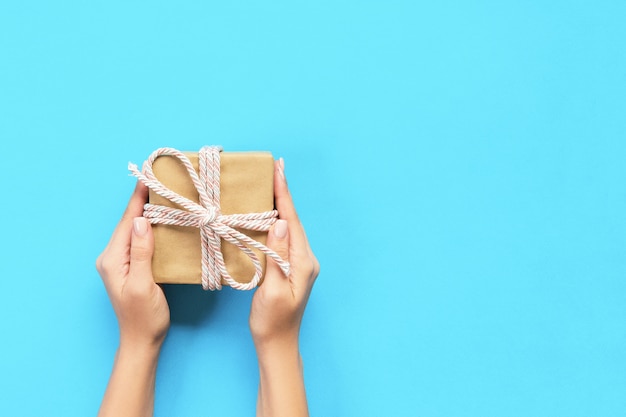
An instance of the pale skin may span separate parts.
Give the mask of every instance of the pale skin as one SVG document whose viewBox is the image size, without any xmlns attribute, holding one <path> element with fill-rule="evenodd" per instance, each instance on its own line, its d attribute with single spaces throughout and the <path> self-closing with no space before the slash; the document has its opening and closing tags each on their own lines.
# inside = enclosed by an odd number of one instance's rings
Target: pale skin
<svg viewBox="0 0 626 417">
<path fill-rule="evenodd" d="M 125 212 L 107 246 L 97 260 L 96 267 L 101 276 L 118 320 L 120 339 L 111 375 L 98 416 L 152 416 L 154 411 L 154 391 L 158 358 L 170 324 L 169 306 L 161 287 L 154 283 L 151 266 L 153 250 L 153 237 L 150 224 L 142 217 L 143 206 L 147 199 L 147 189 L 139 182 Z M 276 207 L 279 213 L 279 219 L 268 233 L 267 245 L 290 263 L 291 271 L 287 278 L 275 263 L 269 258 L 264 282 L 254 293 L 249 320 L 250 328 L 257 354 L 260 378 L 257 402 L 257 416 L 268 417 L 288 416 L 293 417 L 308 416 L 308 412 L 299 342 L 300 326 L 309 295 L 319 271 L 319 264 L 312 251 L 294 206 L 284 174 L 284 163 L 282 159 L 275 163 L 274 187 Z"/>
</svg>

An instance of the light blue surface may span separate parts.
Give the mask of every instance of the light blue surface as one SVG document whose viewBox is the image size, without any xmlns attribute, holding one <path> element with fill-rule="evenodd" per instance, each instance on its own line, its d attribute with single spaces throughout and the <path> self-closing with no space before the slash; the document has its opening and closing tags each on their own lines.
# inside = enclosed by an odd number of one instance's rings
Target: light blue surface
<svg viewBox="0 0 626 417">
<path fill-rule="evenodd" d="M 123 211 L 135 181 L 126 172 L 127 161 L 141 162 L 160 145 L 193 151 L 204 144 L 221 144 L 230 151 L 263 149 L 285 158 L 287 178 L 322 270 L 307 309 L 301 338 L 310 408 L 313 416 L 625 416 L 626 404 L 626 5 L 623 1 L 437 2 L 394 1 L 228 2 L 15 2 L 0 3 L 0 116 L 2 215 L 0 390 L 1 416 L 95 416 L 109 374 L 117 342 L 117 322 L 93 264 Z M 156 416 L 251 416 L 254 412 L 258 374 L 247 322 L 251 293 L 205 293 L 196 287 L 169 288 L 173 323 L 162 354 L 157 383 Z"/>
</svg>

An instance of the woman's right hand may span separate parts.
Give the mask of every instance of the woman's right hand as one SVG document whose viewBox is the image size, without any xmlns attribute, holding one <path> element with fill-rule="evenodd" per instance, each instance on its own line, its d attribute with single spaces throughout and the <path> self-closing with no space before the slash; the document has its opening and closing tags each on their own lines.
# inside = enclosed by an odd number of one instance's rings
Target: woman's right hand
<svg viewBox="0 0 626 417">
<path fill-rule="evenodd" d="M 267 246 L 272 249 L 283 259 L 290 263 L 290 276 L 285 276 L 277 264 L 268 257 L 265 277 L 263 283 L 256 291 L 253 297 L 249 322 L 258 357 L 260 379 L 257 406 L 257 416 L 277 416 L 300 417 L 308 416 L 308 412 L 302 364 L 299 349 L 299 335 L 302 318 L 313 285 L 319 273 L 319 264 L 310 247 L 304 230 L 299 220 L 288 189 L 284 173 L 284 163 L 282 159 L 275 163 L 274 185 L 276 205 L 279 215 L 279 219 L 268 232 Z"/>
<path fill-rule="evenodd" d="M 276 263 L 268 257 L 265 277 L 263 283 L 256 291 L 253 298 L 249 322 L 251 331 L 257 350 L 274 343 L 297 342 L 301 322 L 310 293 L 319 271 L 319 264 L 310 247 L 304 230 L 297 215 L 287 184 L 284 173 L 284 163 L 282 158 L 275 162 L 274 184 L 276 207 L 280 218 L 269 231 L 266 245 L 290 264 L 290 274 L 286 277 Z"/>
</svg>

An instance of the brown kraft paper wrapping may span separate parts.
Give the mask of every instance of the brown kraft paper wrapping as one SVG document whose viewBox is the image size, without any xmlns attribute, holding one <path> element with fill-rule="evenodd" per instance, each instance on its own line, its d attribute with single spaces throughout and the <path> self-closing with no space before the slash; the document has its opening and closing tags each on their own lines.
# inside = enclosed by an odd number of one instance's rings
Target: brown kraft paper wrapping
<svg viewBox="0 0 626 417">
<path fill-rule="evenodd" d="M 274 209 L 274 198 L 273 185 L 274 163 L 273 156 L 268 152 L 220 152 L 220 202 L 222 215 L 264 212 Z M 155 247 L 152 265 L 155 283 L 201 284 L 201 260 L 200 229 L 193 227 L 175 226 L 157 224 L 153 226 Z M 158 180 L 169 189 L 195 202 L 199 202 L 199 196 L 185 168 L 177 158 L 169 156 L 160 156 L 153 162 L 153 171 Z M 234 280 L 244 283 L 250 282 L 254 274 L 254 267 L 249 257 L 236 247 L 223 240 L 221 247 L 227 269 Z M 184 209 L 179 206 L 149 190 L 149 203 Z M 265 245 L 267 232 L 236 229 Z M 184 153 L 190 160 L 194 167 L 198 172 L 198 153 Z M 265 272 L 265 255 L 258 250 L 253 249 L 259 258 Z M 223 279 L 221 285 L 227 285 Z"/>
</svg>

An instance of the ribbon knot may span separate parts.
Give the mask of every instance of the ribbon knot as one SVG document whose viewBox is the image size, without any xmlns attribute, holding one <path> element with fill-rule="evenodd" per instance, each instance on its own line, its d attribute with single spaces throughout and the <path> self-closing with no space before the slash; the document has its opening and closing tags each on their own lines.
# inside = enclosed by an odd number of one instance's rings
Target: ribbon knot
<svg viewBox="0 0 626 417">
<path fill-rule="evenodd" d="M 289 264 L 271 249 L 235 229 L 240 228 L 258 231 L 267 231 L 276 221 L 279 213 L 275 210 L 259 213 L 222 215 L 220 212 L 220 156 L 221 148 L 212 146 L 202 148 L 199 152 L 199 173 L 195 170 L 188 157 L 178 150 L 171 148 L 160 148 L 153 152 L 144 164 L 141 172 L 135 164 L 129 163 L 128 167 L 132 174 L 157 194 L 184 208 L 185 210 L 147 203 L 144 207 L 144 216 L 153 224 L 159 224 L 196 227 L 200 229 L 202 256 L 202 285 L 205 290 L 220 290 L 222 278 L 232 288 L 243 290 L 255 288 L 262 277 L 262 268 L 258 255 L 250 248 L 255 248 L 273 259 L 279 266 L 285 275 L 289 276 Z M 200 204 L 190 200 L 165 187 L 155 176 L 152 169 L 153 162 L 162 154 L 178 158 L 186 169 L 199 195 Z M 250 282 L 244 284 L 232 278 L 227 270 L 221 250 L 221 239 L 236 246 L 249 257 L 256 271 Z"/>
<path fill-rule="evenodd" d="M 213 207 L 208 207 L 204 213 L 200 220 L 200 227 L 210 227 L 212 223 L 216 220 L 217 216 L 217 210 Z"/>
</svg>

